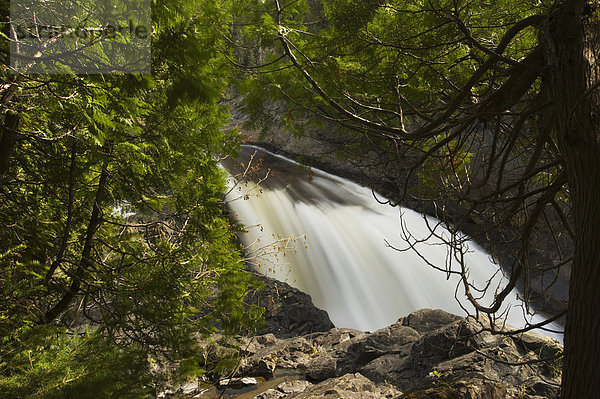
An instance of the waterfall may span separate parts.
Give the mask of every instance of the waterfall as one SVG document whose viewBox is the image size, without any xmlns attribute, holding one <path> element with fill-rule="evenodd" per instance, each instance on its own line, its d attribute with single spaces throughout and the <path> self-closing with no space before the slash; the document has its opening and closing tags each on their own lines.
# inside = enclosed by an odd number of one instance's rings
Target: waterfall
<svg viewBox="0 0 600 399">
<path fill-rule="evenodd" d="M 369 189 L 313 168 L 309 169 L 285 158 L 251 146 L 244 146 L 238 166 L 248 170 L 253 177 L 251 181 L 239 182 L 230 174 L 228 205 L 236 218 L 248 228 L 241 238 L 250 260 L 258 271 L 287 283 L 311 295 L 314 304 L 328 312 L 333 323 L 338 327 L 347 327 L 365 331 L 373 331 L 391 324 L 401 317 L 421 308 L 437 308 L 463 316 L 475 311 L 466 299 L 459 276 L 435 269 L 459 270 L 459 265 L 444 240 L 451 236 L 438 221 L 408 209 L 380 204 Z M 480 300 L 483 305 L 491 305 L 494 290 L 507 282 L 501 270 L 477 244 L 463 237 L 467 250 L 464 257 L 468 270 L 468 278 L 476 287 L 483 288 L 488 285 L 487 294 Z M 525 325 L 524 307 L 515 290 L 499 313 L 507 315 L 507 324 L 517 327 Z M 249 166 L 251 154 L 255 153 L 254 162 L 262 165 L 259 170 Z M 526 316 L 530 322 L 542 321 L 540 316 Z M 233 171 L 232 161 L 225 167 Z M 269 169 L 268 178 L 262 179 Z"/>
</svg>

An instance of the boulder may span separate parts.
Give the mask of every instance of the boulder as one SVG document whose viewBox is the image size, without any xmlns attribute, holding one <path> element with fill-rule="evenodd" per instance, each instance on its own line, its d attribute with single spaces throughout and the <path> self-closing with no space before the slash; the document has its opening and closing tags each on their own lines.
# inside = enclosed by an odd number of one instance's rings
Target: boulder
<svg viewBox="0 0 600 399">
<path fill-rule="evenodd" d="M 358 373 L 348 374 L 335 378 L 328 379 L 318 384 L 310 386 L 303 392 L 293 396 L 294 399 L 315 399 L 324 398 L 367 399 L 394 398 L 400 399 L 401 392 L 388 384 L 376 384 L 365 377 Z"/>
<path fill-rule="evenodd" d="M 423 396 L 427 397 L 445 397 L 440 394 L 443 387 L 457 391 L 448 397 L 466 398 L 505 398 L 506 392 L 524 389 L 531 393 L 545 397 L 557 397 L 558 374 L 546 363 L 539 361 L 544 358 L 541 354 L 556 353 L 560 351 L 560 347 L 556 341 L 538 334 L 532 336 L 528 333 L 517 336 L 494 334 L 481 329 L 487 326 L 480 321 L 470 318 L 461 318 L 447 325 L 425 333 L 410 346 L 410 353 L 387 353 L 358 370 L 364 375 L 374 381 L 390 381 L 408 392 L 434 390 L 438 396 Z M 523 342 L 527 342 L 530 348 L 539 350 L 523 351 Z M 531 364 L 521 364 L 528 360 Z"/>
<path fill-rule="evenodd" d="M 257 361 L 247 365 L 244 369 L 244 374 L 247 375 L 257 377 L 262 377 L 266 379 L 273 378 L 276 367 L 276 363 L 272 359 L 266 358 L 262 358 L 257 360 Z"/>
<path fill-rule="evenodd" d="M 255 378 L 247 377 L 243 377 L 241 378 L 233 378 L 223 379 L 219 381 L 218 386 L 219 389 L 229 388 L 238 389 L 247 386 L 257 385 L 259 381 Z"/>
<path fill-rule="evenodd" d="M 249 305 L 257 305 L 265 308 L 265 327 L 261 333 L 271 333 L 280 338 L 288 338 L 318 332 L 327 331 L 335 327 L 326 312 L 314 306 L 310 296 L 292 287 L 288 284 L 259 274 L 256 278 L 265 284 L 261 290 L 249 292 L 245 301 Z"/>
<path fill-rule="evenodd" d="M 499 383 L 482 380 L 460 380 L 452 383 L 445 383 L 413 391 L 403 396 L 403 399 L 493 399 L 505 399 L 510 397 L 505 386 Z"/>
<path fill-rule="evenodd" d="M 292 394 L 302 392 L 306 390 L 311 384 L 305 380 L 293 380 L 291 381 L 287 381 L 279 385 L 278 385 L 277 389 L 285 394 Z"/>
<path fill-rule="evenodd" d="M 254 397 L 253 399 L 280 399 L 286 397 L 286 394 L 276 389 L 269 389 L 255 396 Z"/>
<path fill-rule="evenodd" d="M 306 370 L 306 376 L 309 380 L 314 381 L 322 381 L 329 378 L 335 377 L 337 373 L 337 359 L 329 353 L 325 352 L 311 360 Z"/>
<path fill-rule="evenodd" d="M 416 311 L 401 319 L 399 321 L 403 326 L 407 326 L 412 328 L 420 334 L 428 333 L 445 326 L 462 318 L 461 317 L 438 309 L 422 309 Z"/>
</svg>

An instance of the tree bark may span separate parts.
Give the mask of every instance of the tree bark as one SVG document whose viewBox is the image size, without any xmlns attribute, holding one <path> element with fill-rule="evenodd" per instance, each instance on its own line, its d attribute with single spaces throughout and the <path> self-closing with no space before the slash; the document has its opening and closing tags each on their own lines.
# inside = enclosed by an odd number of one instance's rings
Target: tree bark
<svg viewBox="0 0 600 399">
<path fill-rule="evenodd" d="M 549 21 L 547 35 L 547 58 L 550 63 L 549 85 L 557 117 L 557 141 L 565 161 L 575 216 L 575 252 L 570 283 L 569 301 L 565 335 L 565 354 L 562 387 L 562 398 L 576 399 L 597 397 L 600 387 L 600 380 L 597 376 L 600 365 L 600 256 L 598 241 L 600 235 L 600 147 L 598 143 L 600 136 L 600 96 L 598 90 L 600 71 L 600 25 L 589 8 L 596 3 L 582 0 L 566 1 L 557 14 Z"/>
<path fill-rule="evenodd" d="M 8 170 L 10 165 L 10 159 L 17 141 L 18 131 L 18 127 L 20 120 L 20 115 L 11 111 L 6 111 L 0 141 L 0 178 L 3 177 Z"/>
</svg>

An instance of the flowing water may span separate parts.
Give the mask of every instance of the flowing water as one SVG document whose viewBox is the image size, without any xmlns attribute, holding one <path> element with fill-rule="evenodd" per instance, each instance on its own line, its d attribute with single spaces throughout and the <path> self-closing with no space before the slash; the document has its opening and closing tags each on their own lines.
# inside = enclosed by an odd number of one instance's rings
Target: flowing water
<svg viewBox="0 0 600 399">
<path fill-rule="evenodd" d="M 244 146 L 241 159 L 237 161 L 237 169 L 248 169 L 253 178 L 242 184 L 231 175 L 228 205 L 238 220 L 246 225 L 248 231 L 241 237 L 251 261 L 259 271 L 283 281 L 311 295 L 315 305 L 326 310 L 335 326 L 371 331 L 393 324 L 397 319 L 421 308 L 439 308 L 462 316 L 474 310 L 466 299 L 458 276 L 440 270 L 459 270 L 461 264 L 443 241 L 451 236 L 436 220 L 405 208 L 392 207 L 379 203 L 369 189 L 313 168 L 309 170 L 287 159 L 250 146 Z M 480 300 L 485 305 L 491 304 L 492 292 L 506 281 L 498 267 L 484 251 L 473 242 L 465 241 L 464 263 L 468 268 L 469 281 L 479 288 L 488 287 L 486 296 Z M 524 325 L 523 307 L 515 290 L 501 312 L 508 312 L 507 324 L 519 327 Z M 254 153 L 253 165 L 262 164 L 260 170 L 248 165 Z M 236 169 L 230 162 L 226 167 L 230 170 Z M 269 178 L 262 179 L 270 168 Z M 542 320 L 536 316 L 533 321 Z"/>
</svg>

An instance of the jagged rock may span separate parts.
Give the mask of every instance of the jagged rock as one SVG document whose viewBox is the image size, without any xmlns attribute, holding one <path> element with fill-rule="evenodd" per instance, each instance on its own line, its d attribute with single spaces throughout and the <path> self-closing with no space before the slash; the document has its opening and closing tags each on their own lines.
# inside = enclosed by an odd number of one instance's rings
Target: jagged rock
<svg viewBox="0 0 600 399">
<path fill-rule="evenodd" d="M 304 391 L 311 385 L 308 381 L 304 380 L 290 380 L 282 383 L 278 385 L 276 389 L 271 388 L 253 397 L 253 399 L 277 399 L 289 397 L 294 394 L 296 394 Z"/>
<path fill-rule="evenodd" d="M 313 359 L 309 364 L 306 371 L 306 375 L 309 380 L 314 381 L 322 381 L 329 378 L 335 377 L 336 375 L 337 362 L 335 358 L 326 352 L 321 355 Z"/>
<path fill-rule="evenodd" d="M 448 384 L 448 382 L 435 386 L 413 391 L 403 396 L 403 399 L 493 399 L 506 399 L 508 397 L 508 392 L 505 386 L 499 383 L 482 380 L 459 380 Z"/>
<path fill-rule="evenodd" d="M 242 362 L 239 369 L 239 375 L 251 375 L 253 369 L 260 369 L 260 363 L 264 361 L 273 362 L 276 367 L 286 369 L 306 369 L 307 365 L 310 361 L 311 357 L 315 355 L 316 350 L 313 346 L 307 339 L 303 337 L 284 339 L 275 338 L 273 334 L 267 334 L 264 339 L 261 337 L 254 338 L 250 343 L 244 343 L 249 354 Z"/>
<path fill-rule="evenodd" d="M 249 348 L 250 355 L 244 362 L 243 373 L 268 359 L 279 368 L 294 369 L 303 373 L 307 379 L 320 385 L 326 380 L 333 385 L 326 390 L 319 390 L 321 395 L 333 397 L 334 393 L 346 395 L 336 381 L 342 377 L 358 373 L 373 384 L 390 383 L 407 394 L 406 398 L 454 398 L 465 399 L 518 397 L 521 391 L 544 398 L 554 398 L 558 396 L 558 389 L 560 364 L 536 363 L 521 365 L 522 361 L 535 361 L 553 356 L 561 351 L 561 347 L 556 341 L 535 333 L 527 333 L 516 335 L 496 335 L 482 329 L 489 326 L 485 321 L 451 315 L 442 311 L 429 309 L 416 312 L 387 327 L 371 333 L 365 333 L 350 329 L 333 329 L 296 338 L 278 339 L 271 334 L 255 338 Z"/>
<path fill-rule="evenodd" d="M 247 295 L 246 303 L 265 307 L 265 327 L 262 333 L 271 333 L 280 338 L 286 338 L 318 332 L 327 331 L 334 327 L 327 313 L 313 305 L 311 297 L 283 282 L 263 276 L 255 277 L 264 283 L 264 288 L 258 291 L 251 292 Z"/>
<path fill-rule="evenodd" d="M 269 359 L 261 359 L 256 363 L 254 364 L 252 368 L 248 369 L 247 374 L 253 376 L 258 376 L 263 377 L 267 379 L 273 377 L 276 366 L 275 362 Z"/>
<path fill-rule="evenodd" d="M 390 381 L 400 386 L 405 390 L 413 390 L 443 382 L 455 388 L 458 381 L 475 381 L 460 388 L 462 398 L 477 398 L 480 391 L 484 398 L 495 392 L 495 397 L 504 398 L 504 393 L 510 387 L 529 387 L 531 391 L 552 397 L 556 397 L 556 390 L 551 381 L 557 382 L 546 366 L 539 364 L 512 366 L 511 363 L 519 363 L 525 360 L 534 360 L 543 358 L 540 353 L 545 352 L 559 351 L 560 347 L 555 341 L 537 334 L 533 337 L 528 333 L 513 337 L 492 334 L 481 330 L 486 325 L 472 318 L 460 319 L 433 331 L 425 333 L 411 345 L 410 352 L 406 357 L 401 354 L 387 354 L 373 361 L 361 369 L 361 373 L 375 381 Z M 537 348 L 539 353 L 517 349 L 524 346 L 523 339 L 533 348 Z M 543 376 L 549 383 L 537 379 L 538 374 Z"/>
<path fill-rule="evenodd" d="M 348 349 L 355 354 L 355 362 L 357 366 L 368 364 L 369 362 L 386 354 L 393 353 L 404 353 L 405 350 L 408 350 L 407 345 L 410 344 L 420 337 L 419 333 L 412 328 L 397 323 L 374 332 L 354 341 Z"/>
<path fill-rule="evenodd" d="M 278 341 L 274 334 L 270 333 L 266 333 L 268 334 L 257 336 L 256 339 L 257 343 L 263 346 L 269 346 L 274 344 Z"/>
<path fill-rule="evenodd" d="M 438 309 L 422 309 L 416 311 L 405 317 L 400 319 L 399 321 L 403 326 L 407 326 L 412 328 L 420 334 L 428 333 L 445 326 L 462 318 L 461 317 Z"/>
<path fill-rule="evenodd" d="M 529 352 L 533 352 L 541 358 L 550 358 L 555 356 L 559 353 L 562 353 L 562 348 L 555 340 L 548 340 L 548 338 L 543 335 L 533 332 L 527 332 L 519 335 L 515 341 L 519 350 L 523 354 Z"/>
<path fill-rule="evenodd" d="M 278 390 L 274 389 L 269 389 L 255 396 L 254 397 L 253 399 L 280 399 L 286 397 L 286 394 Z"/>
</svg>

